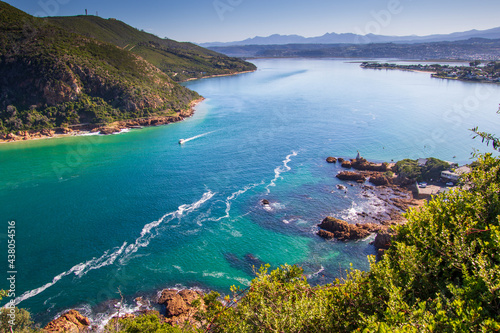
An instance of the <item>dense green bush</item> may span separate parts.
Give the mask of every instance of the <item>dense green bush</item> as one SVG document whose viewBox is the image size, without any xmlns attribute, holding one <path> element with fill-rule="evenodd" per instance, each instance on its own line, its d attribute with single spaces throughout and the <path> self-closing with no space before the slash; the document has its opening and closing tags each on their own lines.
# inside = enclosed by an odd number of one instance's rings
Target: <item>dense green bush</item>
<svg viewBox="0 0 500 333">
<path fill-rule="evenodd" d="M 118 322 L 112 320 L 105 328 L 105 332 L 112 333 L 110 332 L 125 333 L 179 333 L 183 332 L 183 330 L 160 321 L 159 313 L 148 313 L 134 318 L 123 318 L 118 320 Z"/>
</svg>

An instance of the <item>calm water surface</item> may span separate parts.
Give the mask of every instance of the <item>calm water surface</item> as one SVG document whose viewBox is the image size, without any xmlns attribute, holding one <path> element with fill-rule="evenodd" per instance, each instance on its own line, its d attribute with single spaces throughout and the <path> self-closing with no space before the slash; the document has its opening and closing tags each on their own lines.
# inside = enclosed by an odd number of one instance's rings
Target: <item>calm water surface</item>
<svg viewBox="0 0 500 333">
<path fill-rule="evenodd" d="M 336 189 L 339 167 L 325 163 L 326 156 L 354 157 L 358 149 L 368 160 L 385 161 L 432 156 L 467 164 L 474 148 L 488 150 L 467 131 L 477 125 L 484 131 L 498 132 L 500 117 L 496 115 L 500 86 L 433 79 L 426 73 L 360 69 L 359 64 L 338 60 L 294 60 L 254 60 L 259 71 L 237 76 L 207 79 L 186 83 L 206 98 L 192 118 L 180 123 L 109 136 L 85 136 L 0 145 L 0 212 L 3 228 L 0 232 L 1 247 L 7 252 L 7 221 L 16 220 L 16 302 L 36 314 L 35 318 L 45 323 L 67 308 L 77 308 L 98 322 L 114 311 L 119 289 L 125 295 L 130 308 L 136 306 L 132 298 L 143 295 L 153 298 L 157 290 L 168 287 L 194 287 L 227 293 L 231 285 L 248 285 L 253 276 L 252 267 L 268 262 L 274 267 L 285 263 L 302 265 L 313 283 L 327 283 L 340 276 L 351 263 L 358 269 L 368 269 L 367 255 L 375 253 L 370 240 L 348 243 L 325 241 L 316 236 L 317 224 L 328 214 L 355 222 L 356 212 L 380 210 L 376 196 L 364 197 L 359 186 L 348 187 L 347 193 Z M 263 207 L 259 202 L 266 197 L 271 203 L 270 207 Z M 5 254 L 0 260 L 2 267 L 8 267 Z M 195 138 L 182 145 L 177 142 L 181 139 Z M 0 288 L 9 289 L 5 281 Z"/>
</svg>

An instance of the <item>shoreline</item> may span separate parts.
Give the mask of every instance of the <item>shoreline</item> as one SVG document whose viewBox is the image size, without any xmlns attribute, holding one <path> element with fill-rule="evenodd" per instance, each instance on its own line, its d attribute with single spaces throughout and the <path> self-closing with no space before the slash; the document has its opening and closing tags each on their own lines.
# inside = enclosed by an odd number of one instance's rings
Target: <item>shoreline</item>
<svg viewBox="0 0 500 333">
<path fill-rule="evenodd" d="M 194 108 L 206 98 L 202 97 L 190 102 L 188 108 L 179 112 L 177 116 L 153 116 L 145 118 L 137 118 L 125 120 L 121 120 L 106 124 L 80 124 L 72 125 L 67 128 L 45 129 L 37 131 L 19 131 L 15 134 L 11 132 L 0 139 L 0 144 L 16 142 L 23 142 L 46 139 L 70 137 L 93 135 L 104 135 L 117 134 L 128 129 L 140 129 L 146 127 L 165 125 L 182 121 L 187 118 L 191 117 L 195 112 Z"/>
<path fill-rule="evenodd" d="M 245 71 L 233 73 L 221 74 L 217 74 L 208 76 L 204 76 L 200 78 L 190 78 L 181 82 L 186 82 L 204 79 L 220 77 L 233 76 L 235 76 L 241 74 L 251 73 L 256 71 L 258 69 L 254 69 L 256 70 Z"/>
</svg>

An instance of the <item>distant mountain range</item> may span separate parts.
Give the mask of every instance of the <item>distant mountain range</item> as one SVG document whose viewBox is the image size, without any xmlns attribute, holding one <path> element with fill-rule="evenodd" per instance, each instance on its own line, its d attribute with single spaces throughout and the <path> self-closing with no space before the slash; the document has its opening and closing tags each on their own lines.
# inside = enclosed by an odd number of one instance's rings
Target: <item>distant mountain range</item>
<svg viewBox="0 0 500 333">
<path fill-rule="evenodd" d="M 259 45 L 274 45 L 297 44 L 342 44 L 340 43 L 353 44 L 386 43 L 426 43 L 433 42 L 456 41 L 473 38 L 500 39 L 500 27 L 485 30 L 473 30 L 462 32 L 457 32 L 449 34 L 437 34 L 425 36 L 418 36 L 414 35 L 408 36 L 390 36 L 370 34 L 366 35 L 359 35 L 351 33 L 327 33 L 322 36 L 314 37 L 305 37 L 297 35 L 284 35 L 274 34 L 267 37 L 261 37 L 259 36 L 241 41 L 227 42 L 211 42 L 198 44 L 203 47 L 226 46 Z"/>
<path fill-rule="evenodd" d="M 209 48 L 232 57 L 251 58 L 288 58 L 292 57 L 309 58 L 343 58 L 376 59 L 384 58 L 422 60 L 471 60 L 492 61 L 500 59 L 500 39 L 471 38 L 466 40 L 419 43 L 387 43 L 353 44 L 342 43 L 332 44 L 302 44 L 270 45 L 215 46 Z"/>
</svg>

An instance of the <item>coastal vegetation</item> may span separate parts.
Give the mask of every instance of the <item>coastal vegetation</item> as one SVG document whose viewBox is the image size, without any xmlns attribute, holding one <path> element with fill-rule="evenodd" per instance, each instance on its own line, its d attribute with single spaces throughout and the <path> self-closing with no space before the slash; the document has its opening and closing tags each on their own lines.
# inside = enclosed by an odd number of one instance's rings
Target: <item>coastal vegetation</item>
<svg viewBox="0 0 500 333">
<path fill-rule="evenodd" d="M 180 73 L 192 67 L 199 74 L 201 70 L 210 74 L 234 73 L 249 69 L 254 69 L 253 65 L 226 57 L 193 45 L 158 39 L 163 45 L 160 49 L 173 57 L 155 55 L 153 63 L 161 62 L 163 71 L 137 54 L 108 42 L 105 37 L 100 40 L 75 33 L 63 24 L 65 20 L 42 19 L 31 16 L 5 3 L 0 1 L 0 138 L 5 138 L 10 132 L 22 135 L 24 131 L 41 131 L 81 124 L 106 124 L 114 121 L 149 117 L 154 116 L 175 117 L 191 107 L 191 102 L 200 98 L 198 94 L 178 84 L 166 73 L 177 70 L 182 79 L 193 77 Z M 101 38 L 105 32 L 114 35 L 120 35 L 123 41 L 135 40 L 140 44 L 154 37 L 138 31 L 118 21 L 109 21 L 111 25 L 100 30 L 87 19 L 76 20 L 75 27 L 93 27 L 89 30 Z"/>
<path fill-rule="evenodd" d="M 232 58 L 224 55 L 187 42 L 182 43 L 166 38 L 160 38 L 154 35 L 134 28 L 116 19 L 104 19 L 97 16 L 88 15 L 69 17 L 47 17 L 48 22 L 75 33 L 113 44 L 140 56 L 164 72 L 176 81 L 184 81 L 188 79 L 198 78 L 216 75 L 232 74 L 245 71 L 252 71 L 256 69 L 255 65 L 244 61 L 238 58 Z"/>
<path fill-rule="evenodd" d="M 437 180 L 441 177 L 441 172 L 449 169 L 450 165 L 448 162 L 437 159 L 433 157 L 426 159 L 425 163 L 419 164 L 418 160 L 405 159 L 397 162 L 393 168 L 393 172 L 398 173 L 398 177 L 408 183 L 418 181 L 428 181 Z"/>
</svg>

